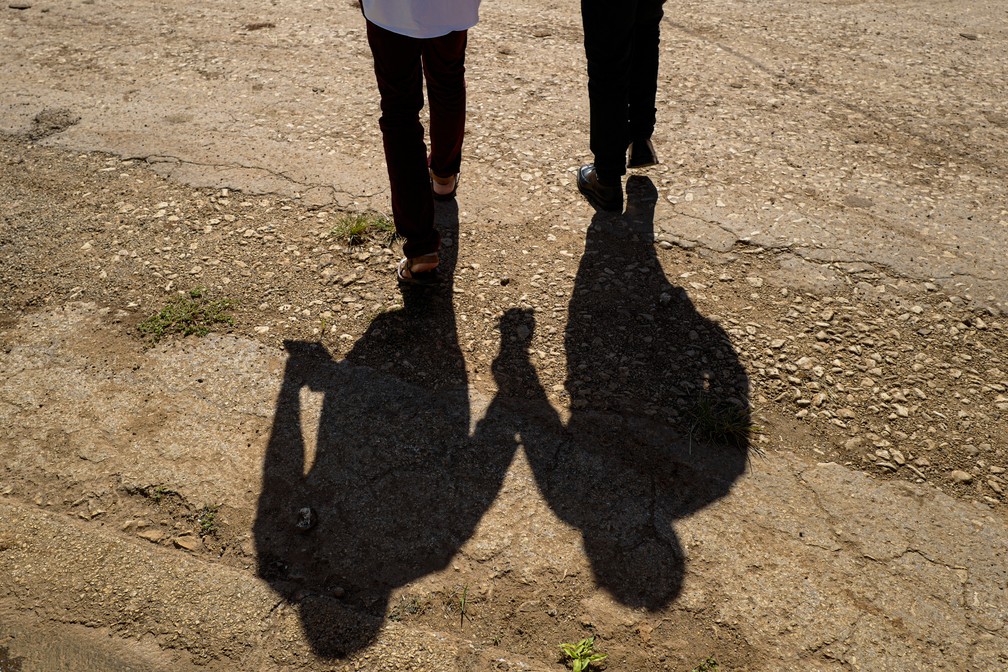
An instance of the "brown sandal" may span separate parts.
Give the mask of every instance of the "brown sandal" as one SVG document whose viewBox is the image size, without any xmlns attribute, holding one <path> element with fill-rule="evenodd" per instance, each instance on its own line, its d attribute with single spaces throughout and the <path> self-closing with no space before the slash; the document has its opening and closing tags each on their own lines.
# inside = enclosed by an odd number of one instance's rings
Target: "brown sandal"
<svg viewBox="0 0 1008 672">
<path fill-rule="evenodd" d="M 429 285 L 436 284 L 439 280 L 437 269 L 439 262 L 439 257 L 437 253 L 433 253 L 409 259 L 405 257 L 401 259 L 397 266 L 396 273 L 397 280 L 400 285 Z M 418 271 L 413 269 L 417 266 L 427 266 L 426 270 Z"/>
</svg>

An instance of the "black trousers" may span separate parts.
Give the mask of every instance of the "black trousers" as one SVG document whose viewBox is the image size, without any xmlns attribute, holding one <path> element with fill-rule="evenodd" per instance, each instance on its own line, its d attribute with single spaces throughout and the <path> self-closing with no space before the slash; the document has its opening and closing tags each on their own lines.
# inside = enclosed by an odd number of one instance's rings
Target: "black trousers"
<svg viewBox="0 0 1008 672">
<path fill-rule="evenodd" d="M 626 151 L 630 142 L 648 140 L 655 128 L 660 29 L 664 0 L 582 0 L 581 4 L 587 62 L 590 111 L 590 147 L 595 157 L 596 170 L 601 177 L 622 176 L 626 171 Z"/>
<path fill-rule="evenodd" d="M 439 37 L 423 39 L 409 37 L 392 32 L 367 21 L 367 35 L 372 54 L 381 103 L 380 125 L 389 177 L 393 218 L 397 233 L 404 238 L 403 255 L 410 258 L 438 252 L 440 237 L 434 226 L 434 204 L 428 166 L 435 175 L 446 177 L 459 173 L 466 115 L 465 58 L 468 31 L 455 31 Z M 430 111 L 430 152 L 429 156 L 419 115 L 424 103 L 423 88 L 426 81 Z"/>
</svg>

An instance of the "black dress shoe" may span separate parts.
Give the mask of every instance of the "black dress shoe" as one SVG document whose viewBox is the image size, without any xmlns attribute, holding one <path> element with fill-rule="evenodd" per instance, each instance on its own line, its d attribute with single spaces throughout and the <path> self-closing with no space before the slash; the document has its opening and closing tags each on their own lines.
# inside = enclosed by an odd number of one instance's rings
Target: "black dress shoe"
<svg viewBox="0 0 1008 672">
<path fill-rule="evenodd" d="M 623 193 L 621 179 L 618 177 L 611 180 L 600 180 L 593 163 L 580 167 L 577 180 L 579 190 L 594 207 L 601 210 L 621 213 L 623 209 Z"/>
<path fill-rule="evenodd" d="M 643 168 L 653 166 L 659 163 L 654 147 L 650 139 L 632 142 L 629 144 L 627 168 Z"/>
</svg>

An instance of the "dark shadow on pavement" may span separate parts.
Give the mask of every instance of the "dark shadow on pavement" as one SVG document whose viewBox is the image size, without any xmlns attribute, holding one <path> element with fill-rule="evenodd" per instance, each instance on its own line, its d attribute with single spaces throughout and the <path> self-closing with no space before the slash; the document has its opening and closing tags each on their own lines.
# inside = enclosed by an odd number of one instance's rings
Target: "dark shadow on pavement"
<svg viewBox="0 0 1008 672">
<path fill-rule="evenodd" d="M 749 444 L 748 377 L 723 329 L 698 313 L 684 290 L 669 283 L 655 253 L 653 226 L 657 191 L 649 179 L 634 176 L 627 183 L 628 210 L 622 217 L 597 213 L 590 226 L 571 301 L 565 339 L 571 414 L 566 426 L 550 404 L 530 362 L 527 348 L 535 325 L 530 311 L 509 311 L 501 322 L 502 347 L 492 369 L 500 391 L 476 429 L 476 443 L 483 445 L 515 444 L 518 433 L 545 499 L 559 517 L 580 530 L 597 583 L 624 605 L 658 611 L 680 594 L 686 564 L 683 551 L 673 523 L 726 495 L 746 467 Z"/>
<path fill-rule="evenodd" d="M 319 343 L 291 342 L 263 471 L 263 484 L 254 531 L 260 575 L 297 610 L 314 653 L 324 657 L 346 656 L 372 643 L 385 616 L 391 591 L 420 577 L 444 568 L 469 536 L 494 499 L 514 451 L 494 451 L 470 441 L 469 402 L 465 367 L 458 343 L 451 295 L 452 255 L 459 225 L 454 203 L 438 209 L 438 222 L 445 240 L 444 283 L 436 289 L 404 290 L 404 308 L 379 315 L 344 360 L 336 363 Z M 305 404 L 314 398 L 315 412 L 306 413 Z M 312 451 L 315 459 L 309 466 L 305 459 Z M 317 416 L 317 437 L 311 434 Z M 305 532 L 298 522 L 312 526 Z"/>
</svg>

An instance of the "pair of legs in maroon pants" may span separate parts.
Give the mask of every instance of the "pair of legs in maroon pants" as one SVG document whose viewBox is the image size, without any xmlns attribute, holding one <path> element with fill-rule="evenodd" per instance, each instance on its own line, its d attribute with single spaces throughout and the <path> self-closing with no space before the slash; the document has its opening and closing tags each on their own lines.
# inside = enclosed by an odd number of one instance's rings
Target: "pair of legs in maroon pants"
<svg viewBox="0 0 1008 672">
<path fill-rule="evenodd" d="M 381 101 L 380 125 L 389 176 L 393 217 L 397 232 L 404 239 L 403 254 L 410 259 L 436 253 L 440 243 L 439 233 L 434 227 L 434 203 L 429 173 L 442 177 L 454 176 L 459 172 L 464 131 L 466 98 L 464 61 L 467 38 L 467 31 L 455 31 L 439 37 L 425 39 L 413 38 L 386 30 L 368 21 L 367 30 Z M 419 115 L 424 103 L 423 87 L 425 79 L 430 109 L 430 151 L 429 160 Z"/>
</svg>

